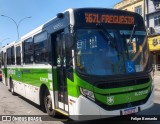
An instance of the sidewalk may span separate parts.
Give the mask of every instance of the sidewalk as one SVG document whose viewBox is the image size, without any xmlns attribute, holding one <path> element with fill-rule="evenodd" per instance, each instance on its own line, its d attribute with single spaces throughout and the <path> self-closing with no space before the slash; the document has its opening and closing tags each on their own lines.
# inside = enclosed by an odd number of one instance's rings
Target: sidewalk
<svg viewBox="0 0 160 124">
<path fill-rule="evenodd" d="M 156 76 L 160 76 L 160 71 L 155 71 L 154 74 Z"/>
<path fill-rule="evenodd" d="M 155 87 L 155 91 L 160 91 L 160 71 L 156 71 L 154 74 L 154 81 Z"/>
</svg>

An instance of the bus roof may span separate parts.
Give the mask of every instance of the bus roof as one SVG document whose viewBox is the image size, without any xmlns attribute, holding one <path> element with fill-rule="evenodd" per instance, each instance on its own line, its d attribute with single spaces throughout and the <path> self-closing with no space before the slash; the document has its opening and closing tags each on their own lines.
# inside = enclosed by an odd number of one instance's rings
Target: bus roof
<svg viewBox="0 0 160 124">
<path fill-rule="evenodd" d="M 48 25 L 47 24 L 51 22 L 58 17 L 56 17 L 55 15 L 55 17 L 43 24 L 33 30 L 25 35 L 21 37 L 21 40 L 24 40 L 32 36 L 33 35 L 37 34 L 43 30 L 41 29 L 45 28 L 43 27 Z M 139 15 L 136 13 L 123 10 L 114 9 L 106 8 L 71 8 L 69 9 L 68 9 L 61 13 L 63 13 L 67 12 L 67 11 L 71 13 L 72 11 L 77 10 L 91 9 L 95 10 L 95 9 L 99 10 L 97 9 L 111 10 L 116 11 L 114 12 L 119 11 L 130 13 Z"/>
<path fill-rule="evenodd" d="M 53 22 L 51 21 L 54 21 L 57 17 L 56 16 L 47 22 L 41 25 L 28 33 L 22 36 L 21 37 L 18 41 L 11 42 L 14 43 L 12 44 L 7 45 L 4 47 L 8 47 L 7 48 L 11 45 L 13 45 L 15 43 L 19 42 L 19 43 L 33 36 L 34 35 L 38 34 L 39 33 L 46 27 L 51 23 Z M 97 10 L 95 9 L 99 10 L 104 9 L 105 10 L 109 10 L 115 12 L 119 11 L 117 12 L 124 12 L 128 13 L 132 14 L 130 13 L 138 15 L 140 15 L 136 13 L 123 10 L 114 9 L 106 8 L 71 8 L 69 9 L 68 9 L 61 13 L 63 13 L 67 12 L 71 13 L 75 10 L 86 10 L 84 9 L 88 10 L 86 9 L 91 10 Z M 73 21 L 75 20 L 71 20 L 69 21 Z"/>
<path fill-rule="evenodd" d="M 24 40 L 32 36 L 33 35 L 40 33 L 44 27 L 45 28 L 47 25 L 48 27 L 48 24 L 57 18 L 56 15 L 55 17 L 51 19 L 45 23 L 39 26 L 33 30 L 21 37 L 21 40 Z M 65 11 L 61 13 L 63 13 L 68 12 L 66 11 L 70 12 L 74 10 L 72 9 L 68 9 Z"/>
</svg>

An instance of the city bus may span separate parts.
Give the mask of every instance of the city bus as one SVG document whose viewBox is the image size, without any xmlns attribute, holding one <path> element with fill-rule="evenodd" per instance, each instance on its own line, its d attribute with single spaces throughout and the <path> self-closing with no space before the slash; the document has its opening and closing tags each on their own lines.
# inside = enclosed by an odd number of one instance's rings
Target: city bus
<svg viewBox="0 0 160 124">
<path fill-rule="evenodd" d="M 75 120 L 80 118 L 80 115 L 85 115 L 91 119 L 104 118 L 132 114 L 145 110 L 153 106 L 153 93 L 154 87 L 151 74 L 152 68 L 149 57 L 149 50 L 146 31 L 143 19 L 139 14 L 120 10 L 101 8 L 77 8 L 73 9 L 69 9 L 61 13 L 58 13 L 56 17 L 20 38 L 19 40 L 9 44 L 2 48 L 2 59 L 3 83 L 8 87 L 12 94 L 18 94 L 43 107 L 44 107 L 48 115 L 54 116 L 58 113 L 61 113 Z"/>
</svg>

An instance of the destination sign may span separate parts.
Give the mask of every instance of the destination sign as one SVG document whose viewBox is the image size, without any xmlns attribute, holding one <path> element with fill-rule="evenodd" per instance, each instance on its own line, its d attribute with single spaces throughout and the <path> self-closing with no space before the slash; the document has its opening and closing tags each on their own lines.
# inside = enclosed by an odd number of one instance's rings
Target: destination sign
<svg viewBox="0 0 160 124">
<path fill-rule="evenodd" d="M 102 23 L 117 24 L 134 24 L 134 20 L 135 21 L 133 16 L 122 15 L 104 14 L 90 13 L 85 13 L 85 19 L 86 23 Z"/>
</svg>

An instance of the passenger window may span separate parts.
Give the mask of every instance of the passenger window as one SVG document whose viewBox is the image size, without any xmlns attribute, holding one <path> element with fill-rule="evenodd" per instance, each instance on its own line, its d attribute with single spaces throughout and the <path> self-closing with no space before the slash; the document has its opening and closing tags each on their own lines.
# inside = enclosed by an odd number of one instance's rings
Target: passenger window
<svg viewBox="0 0 160 124">
<path fill-rule="evenodd" d="M 7 51 L 7 65 L 11 65 L 11 48 L 8 48 Z"/>
<path fill-rule="evenodd" d="M 50 62 L 51 60 L 51 48 L 50 50 L 51 45 L 49 43 L 47 35 L 47 32 L 43 32 L 39 34 L 34 37 L 34 51 L 35 63 L 37 63 Z"/>
<path fill-rule="evenodd" d="M 17 47 L 16 48 L 16 63 L 17 65 L 21 65 L 21 57 L 20 46 L 19 46 Z"/>
<path fill-rule="evenodd" d="M 12 46 L 11 49 L 11 64 L 14 65 L 15 63 L 15 53 L 14 46 Z"/>
<path fill-rule="evenodd" d="M 28 64 L 33 62 L 33 58 L 32 60 L 33 56 L 33 43 L 32 38 L 30 38 L 24 41 L 24 63 Z"/>
</svg>

